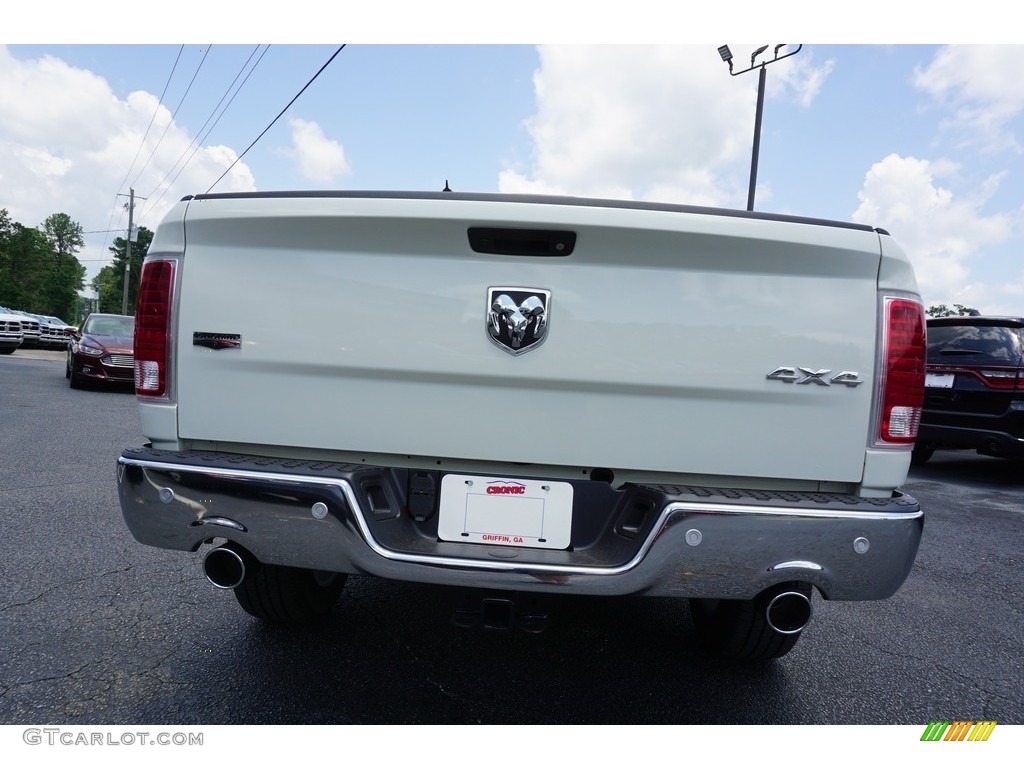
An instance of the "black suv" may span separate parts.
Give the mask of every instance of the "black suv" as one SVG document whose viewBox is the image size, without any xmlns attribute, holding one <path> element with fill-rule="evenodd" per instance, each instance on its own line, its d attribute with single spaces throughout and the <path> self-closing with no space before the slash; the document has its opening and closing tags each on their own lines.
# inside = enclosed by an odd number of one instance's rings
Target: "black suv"
<svg viewBox="0 0 1024 768">
<path fill-rule="evenodd" d="M 927 360 L 924 407 L 918 439 L 914 452 L 915 463 L 925 462 L 937 448 L 975 449 L 980 454 L 1010 458 L 1024 458 L 1024 317 L 956 316 L 927 319 Z"/>
</svg>

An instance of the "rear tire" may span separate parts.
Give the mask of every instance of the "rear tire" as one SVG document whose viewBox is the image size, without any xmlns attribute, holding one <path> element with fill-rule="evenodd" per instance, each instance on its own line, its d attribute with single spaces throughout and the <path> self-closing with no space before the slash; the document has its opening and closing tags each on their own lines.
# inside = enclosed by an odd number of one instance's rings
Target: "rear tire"
<svg viewBox="0 0 1024 768">
<path fill-rule="evenodd" d="M 740 661 L 764 661 L 784 656 L 794 648 L 802 633 L 782 634 L 771 628 L 766 617 L 766 609 L 773 593 L 767 597 L 760 596 L 752 600 L 733 600 L 691 599 L 689 603 L 695 631 L 699 643 L 709 652 L 720 657 Z M 787 591 L 801 592 L 810 600 L 812 592 L 811 586 L 801 584 L 777 585 Z"/>
<path fill-rule="evenodd" d="M 296 624 L 311 624 L 322 620 L 329 615 L 346 583 L 347 575 L 343 574 L 259 563 L 233 591 L 238 603 L 247 613 L 266 622 Z"/>
</svg>

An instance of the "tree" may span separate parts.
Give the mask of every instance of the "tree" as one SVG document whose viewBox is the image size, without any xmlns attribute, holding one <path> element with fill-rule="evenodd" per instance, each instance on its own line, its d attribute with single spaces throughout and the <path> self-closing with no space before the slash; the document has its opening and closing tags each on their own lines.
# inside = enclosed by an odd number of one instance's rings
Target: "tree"
<svg viewBox="0 0 1024 768">
<path fill-rule="evenodd" d="M 0 253 L 4 253 L 4 247 L 12 232 L 13 223 L 11 221 L 7 209 L 0 209 Z"/>
<path fill-rule="evenodd" d="M 931 317 L 939 317 L 962 316 L 978 314 L 978 310 L 961 304 L 954 304 L 952 309 L 945 304 L 931 305 L 926 311 L 926 314 Z"/>
<path fill-rule="evenodd" d="M 41 311 L 43 288 L 51 268 L 53 253 L 47 240 L 37 229 L 27 227 L 17 222 L 9 222 L 9 226 L 4 234 L 0 259 L 0 305 L 27 311 Z"/>
<path fill-rule="evenodd" d="M 119 274 L 114 266 L 108 265 L 101 268 L 101 269 L 91 282 L 91 286 L 96 293 L 98 301 L 97 312 L 120 313 L 122 302 L 123 269 Z"/>
<path fill-rule="evenodd" d="M 47 283 L 42 297 L 43 301 L 41 314 L 55 315 L 61 318 L 71 317 L 76 311 L 78 303 L 78 291 L 82 288 L 85 274 L 85 267 L 72 255 L 55 254 L 51 276 Z"/>
<path fill-rule="evenodd" d="M 42 314 L 52 314 L 64 318 L 72 316 L 77 310 L 78 292 L 83 286 L 85 270 L 75 255 L 84 244 L 82 233 L 82 226 L 64 212 L 50 215 L 43 223 L 43 232 L 54 253 L 53 268 L 43 296 L 46 305 L 50 310 Z"/>
<path fill-rule="evenodd" d="M 72 256 L 84 246 L 82 226 L 71 219 L 67 213 L 55 213 L 46 218 L 43 224 L 43 230 L 58 256 Z"/>
<path fill-rule="evenodd" d="M 14 225 L 9 216 L 7 209 L 0 209 L 0 305 L 7 306 L 9 301 L 8 296 L 13 284 L 13 279 L 10 248 L 14 233 Z"/>
<path fill-rule="evenodd" d="M 127 260 L 127 241 L 120 237 L 115 239 L 109 250 L 114 256 L 113 264 L 103 268 L 93 281 L 93 286 L 96 290 L 100 300 L 99 311 L 103 312 L 122 313 L 125 267 Z M 128 313 L 133 315 L 135 306 L 142 263 L 153 238 L 154 232 L 145 227 L 138 228 L 137 242 L 132 243 L 128 289 Z"/>
<path fill-rule="evenodd" d="M 46 315 L 69 316 L 75 309 L 85 270 L 74 254 L 83 245 L 82 227 L 65 213 L 54 214 L 47 218 L 42 229 L 27 227 L 10 219 L 5 208 L 0 213 L 0 305 Z"/>
</svg>

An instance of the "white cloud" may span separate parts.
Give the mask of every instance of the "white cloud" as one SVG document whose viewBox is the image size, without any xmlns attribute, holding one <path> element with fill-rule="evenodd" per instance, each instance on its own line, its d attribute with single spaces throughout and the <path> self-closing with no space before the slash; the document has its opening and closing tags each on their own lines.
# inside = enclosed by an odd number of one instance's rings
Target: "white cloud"
<svg viewBox="0 0 1024 768">
<path fill-rule="evenodd" d="M 0 134 L 8 140 L 45 144 L 61 141 L 67 124 L 73 125 L 77 133 L 76 143 L 84 147 L 94 146 L 103 139 L 103 128 L 95 121 L 95 108 L 97 104 L 112 105 L 115 100 L 112 92 L 104 79 L 90 72 L 72 67 L 59 59 L 49 56 L 33 61 L 20 61 L 13 59 L 5 47 L 0 47 L 0 102 L 4 107 L 0 112 Z"/>
<path fill-rule="evenodd" d="M 53 155 L 46 151 L 35 147 L 27 146 L 21 146 L 15 151 L 25 168 L 38 176 L 47 177 L 60 177 L 65 175 L 73 165 L 72 161 Z"/>
<path fill-rule="evenodd" d="M 520 194 L 565 195 L 570 194 L 565 188 L 540 180 L 530 179 L 518 172 L 510 169 L 499 172 L 499 189 L 504 192 Z"/>
<path fill-rule="evenodd" d="M 935 162 L 892 154 L 872 166 L 866 175 L 863 187 L 859 195 L 860 205 L 853 215 L 853 220 L 879 226 L 890 232 L 904 248 L 914 266 L 920 289 L 926 303 L 976 302 L 983 305 L 978 287 L 970 284 L 971 260 L 981 254 L 986 247 L 1004 242 L 1012 235 L 1012 218 L 1006 215 L 984 216 L 980 210 L 997 186 L 998 178 L 992 177 L 973 197 L 958 197 L 948 188 L 938 185 L 942 178 L 956 176 L 957 165 L 946 162 Z"/>
<path fill-rule="evenodd" d="M 91 72 L 71 66 L 51 55 L 33 60 L 17 60 L 6 47 L 0 46 L 0 192 L 0 208 L 7 208 L 11 218 L 27 226 L 38 226 L 50 213 L 67 212 L 86 232 L 128 225 L 123 209 L 129 185 L 137 194 L 135 222 L 154 230 L 167 210 L 184 195 L 205 192 L 238 156 L 232 148 L 213 146 L 195 148 L 192 135 L 174 123 L 152 94 L 136 91 L 123 100 L 116 97 L 107 81 Z M 77 254 L 88 269 L 86 283 L 110 256 L 106 249 L 119 233 L 86 235 L 86 246 Z M 245 163 L 237 163 L 216 187 L 218 192 L 255 190 L 254 178 Z M 151 119 L 153 124 L 142 146 Z"/>
<path fill-rule="evenodd" d="M 286 151 L 287 155 L 297 160 L 300 172 L 304 178 L 317 183 L 332 184 L 340 177 L 348 174 L 350 170 L 343 147 L 340 143 L 326 137 L 321 127 L 315 122 L 294 118 L 289 120 L 292 136 L 292 148 Z"/>
<path fill-rule="evenodd" d="M 957 99 L 1002 104 L 1019 111 L 1024 108 L 1024 81 L 1019 74 L 1021 60 L 1024 55 L 1024 45 L 962 45 L 941 48 L 927 68 L 915 70 L 914 85 L 937 96 L 947 96 Z"/>
<path fill-rule="evenodd" d="M 918 88 L 931 94 L 939 103 L 954 108 L 953 117 L 946 121 L 946 129 L 961 132 L 965 144 L 984 143 L 989 150 L 1020 149 L 1019 141 L 1007 128 L 1007 123 L 1024 110 L 1024 80 L 1019 73 L 1024 47 L 1019 45 L 977 45 L 973 46 L 951 46 L 940 49 L 927 67 L 915 70 L 912 82 Z"/>
<path fill-rule="evenodd" d="M 504 192 L 559 192 L 565 194 L 711 205 L 734 205 L 745 198 L 750 141 L 750 127 L 756 96 L 756 75 L 732 79 L 713 46 L 540 46 L 540 65 L 533 78 L 538 110 L 526 123 L 535 147 L 532 169 L 508 169 L 499 176 L 499 189 Z M 795 98 L 801 104 L 810 105 L 832 66 L 815 66 L 809 58 L 793 67 L 794 59 L 776 65 L 771 96 Z"/>
<path fill-rule="evenodd" d="M 787 65 L 780 65 L 771 69 L 771 77 L 766 77 L 766 95 L 779 98 L 789 95 L 800 107 L 809 108 L 820 92 L 835 66 L 834 60 L 828 60 L 821 64 L 817 64 L 807 50 L 787 61 Z"/>
</svg>

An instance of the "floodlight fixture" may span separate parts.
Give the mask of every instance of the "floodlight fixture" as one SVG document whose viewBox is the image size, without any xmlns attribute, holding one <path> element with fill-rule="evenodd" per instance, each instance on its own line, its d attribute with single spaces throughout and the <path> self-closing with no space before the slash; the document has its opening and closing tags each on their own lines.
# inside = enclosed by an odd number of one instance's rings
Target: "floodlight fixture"
<svg viewBox="0 0 1024 768">
<path fill-rule="evenodd" d="M 782 50 L 789 47 L 789 44 L 776 44 L 773 49 L 773 58 L 757 61 L 757 57 L 767 51 L 770 46 L 765 45 L 755 49 L 750 58 L 751 63 L 748 68 L 738 71 L 734 71 L 733 64 L 733 55 L 728 45 L 723 45 L 718 48 L 719 55 L 729 66 L 730 75 L 740 75 L 755 69 L 763 70 L 767 65 L 794 55 L 802 49 L 802 43 L 791 50 Z"/>
<path fill-rule="evenodd" d="M 723 61 L 727 63 L 730 71 L 732 73 L 733 65 L 732 59 L 733 57 L 728 45 L 723 45 L 718 48 L 718 51 Z"/>
<path fill-rule="evenodd" d="M 796 46 L 795 50 L 787 51 L 780 55 L 780 51 L 789 44 L 776 44 L 773 50 L 773 58 L 755 64 L 756 58 L 768 49 L 770 45 L 765 45 L 756 49 L 751 56 L 749 67 L 738 72 L 734 71 L 731 51 L 728 45 L 719 46 L 718 51 L 723 61 L 728 64 L 730 75 L 735 76 L 757 69 L 759 70 L 758 92 L 755 113 L 755 120 L 747 210 L 753 212 L 754 197 L 756 184 L 763 106 L 764 102 L 765 82 L 767 65 L 794 55 L 801 50 L 802 44 Z"/>
</svg>

